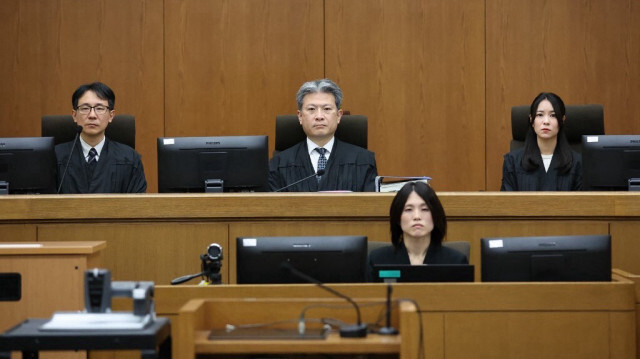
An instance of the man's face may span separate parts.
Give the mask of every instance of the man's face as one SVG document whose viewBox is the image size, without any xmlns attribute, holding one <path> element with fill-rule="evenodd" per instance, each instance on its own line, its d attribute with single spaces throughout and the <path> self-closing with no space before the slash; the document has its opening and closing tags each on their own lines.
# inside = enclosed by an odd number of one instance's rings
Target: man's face
<svg viewBox="0 0 640 359">
<path fill-rule="evenodd" d="M 101 99 L 92 91 L 87 91 L 79 98 L 77 108 L 72 110 L 72 116 L 77 125 L 81 126 L 83 129 L 82 131 L 83 137 L 99 137 L 103 136 L 108 124 L 112 121 L 115 113 L 114 111 L 108 108 L 108 101 Z M 106 106 L 106 110 L 103 114 L 100 113 Z"/>
<path fill-rule="evenodd" d="M 298 115 L 299 121 L 302 126 L 305 133 L 313 142 L 319 145 L 323 145 L 331 139 L 335 132 L 342 116 L 342 109 L 338 110 L 336 105 L 334 95 L 326 93 L 312 93 L 305 96 L 303 99 L 302 109 L 298 111 Z"/>
</svg>

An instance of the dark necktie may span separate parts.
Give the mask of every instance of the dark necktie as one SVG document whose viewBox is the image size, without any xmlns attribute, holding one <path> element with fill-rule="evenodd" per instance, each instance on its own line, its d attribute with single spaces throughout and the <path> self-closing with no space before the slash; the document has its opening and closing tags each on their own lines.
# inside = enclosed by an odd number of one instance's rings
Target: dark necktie
<svg viewBox="0 0 640 359">
<path fill-rule="evenodd" d="M 93 172 L 96 166 L 97 162 L 97 152 L 95 148 L 91 148 L 89 152 L 88 165 L 88 176 L 89 180 L 91 180 L 93 176 Z"/>
<path fill-rule="evenodd" d="M 326 160 L 325 154 L 327 150 L 324 148 L 317 147 L 319 148 L 314 149 L 320 154 L 317 165 L 317 171 L 326 169 L 325 168 L 327 163 L 327 158 Z M 319 183 L 321 176 L 316 176 Z"/>
</svg>

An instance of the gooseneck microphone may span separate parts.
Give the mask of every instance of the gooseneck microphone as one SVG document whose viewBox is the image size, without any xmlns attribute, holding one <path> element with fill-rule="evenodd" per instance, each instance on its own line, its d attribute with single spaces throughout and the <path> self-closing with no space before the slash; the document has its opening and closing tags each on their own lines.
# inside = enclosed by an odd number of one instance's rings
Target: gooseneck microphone
<svg viewBox="0 0 640 359">
<path fill-rule="evenodd" d="M 76 144 L 79 136 L 83 129 L 81 126 L 76 126 L 76 133 L 72 146 L 67 162 L 65 166 L 63 174 L 60 181 L 59 186 L 57 190 L 57 194 L 59 194 L 70 163 L 71 158 Z"/>
<path fill-rule="evenodd" d="M 282 269 L 303 280 L 317 285 L 321 288 L 328 291 L 333 294 L 346 300 L 353 305 L 356 310 L 357 316 L 357 324 L 353 325 L 345 325 L 341 327 L 339 332 L 341 337 L 362 338 L 367 336 L 367 325 L 361 322 L 361 316 L 359 307 L 356 302 L 349 297 L 331 288 L 326 286 L 321 282 L 314 278 L 298 270 L 289 263 L 287 262 L 282 262 L 281 265 Z"/>
<path fill-rule="evenodd" d="M 391 326 L 391 304 L 392 286 L 389 282 L 387 288 L 387 293 L 385 313 L 385 326 L 379 329 L 378 334 L 385 335 L 396 335 L 399 333 L 397 329 Z"/>
<path fill-rule="evenodd" d="M 285 186 L 276 190 L 276 191 L 273 192 L 279 192 L 284 190 L 290 188 L 290 187 L 302 182 L 317 176 L 320 176 L 324 175 L 325 171 L 324 169 L 320 169 L 315 173 L 311 175 L 299 180 Z"/>
</svg>

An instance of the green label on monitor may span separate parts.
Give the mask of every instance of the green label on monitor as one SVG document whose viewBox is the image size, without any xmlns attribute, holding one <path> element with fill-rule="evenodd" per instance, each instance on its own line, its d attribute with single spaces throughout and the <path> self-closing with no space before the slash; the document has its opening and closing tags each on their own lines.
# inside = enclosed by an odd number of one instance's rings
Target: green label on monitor
<svg viewBox="0 0 640 359">
<path fill-rule="evenodd" d="M 399 270 L 379 270 L 379 278 L 400 278 L 401 276 L 401 271 Z"/>
</svg>

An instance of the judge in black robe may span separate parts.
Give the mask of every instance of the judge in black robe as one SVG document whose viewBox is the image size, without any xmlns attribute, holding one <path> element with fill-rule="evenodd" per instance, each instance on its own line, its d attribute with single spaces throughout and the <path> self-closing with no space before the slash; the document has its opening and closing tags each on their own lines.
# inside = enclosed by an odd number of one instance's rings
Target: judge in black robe
<svg viewBox="0 0 640 359">
<path fill-rule="evenodd" d="M 131 147 L 108 139 L 105 135 L 106 128 L 114 118 L 115 94 L 106 84 L 98 82 L 84 84 L 78 87 L 72 96 L 72 118 L 79 127 L 80 131 L 73 147 L 74 141 L 57 145 L 55 149 L 58 163 L 58 181 L 59 193 L 141 193 L 146 191 L 146 181 L 140 155 Z M 96 153 L 95 158 L 91 153 Z"/>
<path fill-rule="evenodd" d="M 504 156 L 502 185 L 500 191 L 576 191 L 582 188 L 582 162 L 581 155 L 571 149 L 565 133 L 566 110 L 564 103 L 560 97 L 554 93 L 542 92 L 535 97 L 531 105 L 529 116 L 529 125 L 523 148 L 511 151 Z M 545 157 L 551 155 L 551 161 L 545 167 Z"/>
<path fill-rule="evenodd" d="M 58 187 L 69 160 L 69 164 L 59 193 L 145 193 L 147 186 L 140 155 L 131 147 L 105 138 L 105 142 L 95 167 L 92 172 L 84 156 L 80 139 L 76 142 L 70 162 L 69 158 L 73 142 L 69 142 L 57 145 L 55 149 L 58 163 Z"/>
<path fill-rule="evenodd" d="M 341 191 L 366 192 L 375 191 L 375 179 L 377 172 L 375 158 L 373 153 L 360 147 L 341 141 L 336 138 L 323 175 L 318 182 L 315 176 L 282 190 L 292 192 Z M 295 182 L 310 176 L 315 173 L 310 157 L 306 139 L 273 157 L 269 164 L 269 185 L 271 190 L 275 191 Z"/>
<path fill-rule="evenodd" d="M 574 151 L 570 151 L 573 158 L 569 170 L 563 173 L 558 169 L 557 156 L 553 156 L 547 172 L 542 164 L 535 170 L 527 171 L 521 165 L 524 153 L 524 149 L 518 149 L 505 154 L 503 165 L 502 191 L 579 191 L 582 186 L 582 162 L 581 155 Z"/>
<path fill-rule="evenodd" d="M 375 191 L 375 179 L 377 172 L 374 154 L 366 149 L 338 140 L 334 136 L 343 113 L 341 108 L 342 92 L 336 83 L 328 79 L 322 79 L 303 83 L 296 96 L 298 109 L 298 117 L 301 127 L 308 138 L 274 156 L 269 163 L 269 184 L 271 191 L 305 192 L 328 191 L 351 191 L 356 192 Z M 325 171 L 321 176 L 316 177 L 316 167 Z"/>
</svg>

